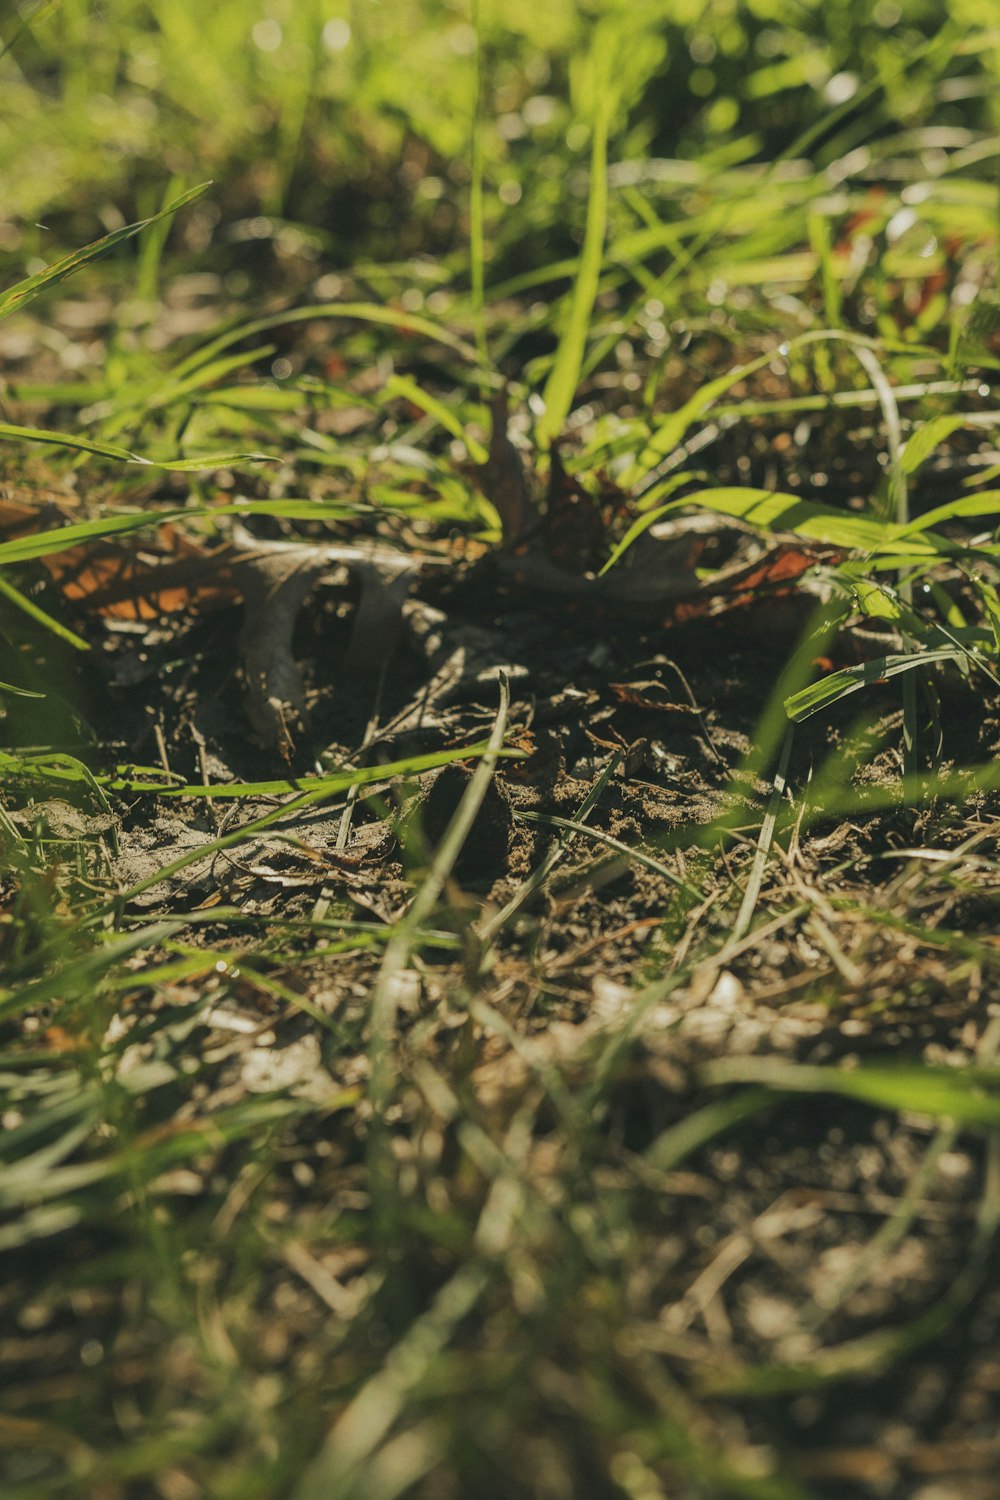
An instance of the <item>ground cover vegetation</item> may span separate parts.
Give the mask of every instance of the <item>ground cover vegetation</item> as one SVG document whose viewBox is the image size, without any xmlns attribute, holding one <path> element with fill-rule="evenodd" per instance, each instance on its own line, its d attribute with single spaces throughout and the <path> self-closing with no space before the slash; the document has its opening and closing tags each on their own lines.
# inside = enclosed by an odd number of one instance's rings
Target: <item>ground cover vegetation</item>
<svg viewBox="0 0 1000 1500">
<path fill-rule="evenodd" d="M 996 1494 L 1000 1049 L 997 973 L 1000 495 L 996 374 L 1000 360 L 1000 34 L 993 0 L 642 0 L 530 5 L 521 0 L 40 1 L 0 14 L 0 714 L 0 979 L 0 1471 L 5 1496 L 137 1500 L 464 1500 L 464 1496 L 988 1500 Z"/>
</svg>

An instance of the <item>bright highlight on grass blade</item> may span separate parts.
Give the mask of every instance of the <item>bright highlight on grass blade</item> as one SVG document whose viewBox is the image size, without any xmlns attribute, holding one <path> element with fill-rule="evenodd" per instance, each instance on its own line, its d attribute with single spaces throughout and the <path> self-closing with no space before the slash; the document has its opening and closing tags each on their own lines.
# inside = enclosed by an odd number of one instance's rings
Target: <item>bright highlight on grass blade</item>
<svg viewBox="0 0 1000 1500">
<path fill-rule="evenodd" d="M 46 630 L 78 651 L 87 651 L 91 649 L 89 643 L 59 621 L 55 619 L 31 599 L 24 594 L 0 574 L 0 595 Z M 12 690 L 28 696 L 45 696 L 37 694 L 26 694 L 26 690 Z"/>
<path fill-rule="evenodd" d="M 405 760 L 318 775 L 247 782 L 191 783 L 154 780 L 149 767 L 138 767 L 131 773 L 122 769 L 115 775 L 94 776 L 81 760 L 64 753 L 0 752 L 0 771 L 9 779 L 18 778 L 99 788 L 112 792 L 154 794 L 159 796 L 218 799 L 236 799 L 254 796 L 283 796 L 320 798 L 345 792 L 353 785 L 369 785 L 400 777 L 416 775 L 464 759 L 478 759 L 487 754 L 517 759 L 520 753 L 514 750 L 491 749 L 487 743 L 478 742 L 471 745 L 410 757 Z"/>
<path fill-rule="evenodd" d="M 759 1084 L 778 1091 L 835 1094 L 863 1101 L 877 1108 L 911 1111 L 970 1124 L 1000 1125 L 1000 1070 L 973 1068 L 957 1069 L 922 1066 L 866 1066 L 850 1069 L 801 1065 L 771 1058 L 742 1057 L 721 1060 L 708 1064 L 703 1075 L 713 1085 L 733 1082 Z"/>
<path fill-rule="evenodd" d="M 537 439 L 540 447 L 546 447 L 559 436 L 569 412 L 580 378 L 591 317 L 600 282 L 608 204 L 607 155 L 609 123 L 616 102 L 613 81 L 605 79 L 599 91 L 594 123 L 590 170 L 590 185 L 585 234 L 566 328 L 561 335 L 554 364 L 544 390 L 545 411 L 538 424 Z"/>
<path fill-rule="evenodd" d="M 101 257 L 120 244 L 202 196 L 212 183 L 206 181 L 186 192 L 158 213 L 114 231 L 63 258 L 44 270 L 15 284 L 0 295 L 0 318 L 21 309 L 41 293 L 72 275 L 83 266 Z"/>
<path fill-rule="evenodd" d="M 145 511 L 105 516 L 88 522 L 73 523 L 56 529 L 22 536 L 0 544 L 0 567 L 64 551 L 82 543 L 92 542 L 111 535 L 122 534 L 192 519 L 261 516 L 311 520 L 338 519 L 364 508 L 341 502 L 305 501 L 298 499 L 271 501 L 249 501 L 220 506 L 203 506 L 157 511 Z"/>
<path fill-rule="evenodd" d="M 789 718 L 795 722 L 799 722 L 863 687 L 873 685 L 920 667 L 940 662 L 966 660 L 970 654 L 957 647 L 946 647 L 896 655 L 885 656 L 829 674 L 810 686 L 785 700 L 785 708 Z"/>
<path fill-rule="evenodd" d="M 191 458 L 150 459 L 123 448 L 78 435 L 49 430 L 22 427 L 4 423 L 0 425 L 0 441 L 34 442 L 61 447 L 133 465 L 158 468 L 178 472 L 198 472 L 241 464 L 279 461 L 275 456 L 256 452 L 215 454 Z"/>
</svg>

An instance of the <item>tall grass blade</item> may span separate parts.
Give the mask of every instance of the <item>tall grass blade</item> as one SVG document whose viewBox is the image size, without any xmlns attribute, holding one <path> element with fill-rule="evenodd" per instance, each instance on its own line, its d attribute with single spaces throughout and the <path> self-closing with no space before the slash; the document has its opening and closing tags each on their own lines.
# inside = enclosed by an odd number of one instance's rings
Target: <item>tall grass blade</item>
<svg viewBox="0 0 1000 1500">
<path fill-rule="evenodd" d="M 738 941 L 748 932 L 760 896 L 777 822 L 778 811 L 787 786 L 787 776 L 794 731 L 791 726 L 786 734 L 779 762 L 773 781 L 773 790 L 761 828 L 750 872 L 732 934 L 733 941 Z"/>
<path fill-rule="evenodd" d="M 968 1124 L 1000 1125 L 1000 1069 L 968 1066 L 960 1071 L 946 1067 L 872 1064 L 850 1069 L 793 1063 L 771 1057 L 724 1058 L 708 1064 L 703 1074 L 712 1085 L 731 1083 L 758 1084 L 775 1091 L 835 1094 L 862 1101 L 877 1108 L 911 1111 Z"/>
<path fill-rule="evenodd" d="M 483 69 L 483 38 L 479 0 L 471 0 L 471 21 L 475 37 L 474 65 L 475 69 L 474 97 L 471 136 L 471 177 L 469 206 L 470 222 L 470 271 L 474 336 L 479 358 L 484 370 L 489 367 L 489 352 L 485 318 L 485 243 L 484 218 L 483 103 L 484 78 Z"/>
<path fill-rule="evenodd" d="M 145 528 L 155 528 L 168 523 L 206 518 L 267 516 L 298 520 L 320 520 L 339 519 L 367 507 L 354 505 L 350 502 L 327 502 L 291 499 L 272 501 L 247 501 L 221 506 L 197 506 L 113 514 L 85 522 L 74 523 L 55 529 L 16 537 L 0 544 L 0 567 L 64 551 L 82 543 L 89 543 L 114 534 L 124 534 Z M 199 467 L 202 461 L 190 460 L 183 467 L 193 469 Z"/>
<path fill-rule="evenodd" d="M 584 239 L 566 327 L 561 334 L 553 366 L 543 393 L 545 410 L 538 424 L 537 439 L 540 447 L 547 447 L 559 436 L 568 415 L 580 380 L 591 317 L 600 281 L 608 206 L 607 148 L 610 120 L 615 101 L 612 87 L 609 80 L 605 87 L 599 89 L 594 121 L 590 169 L 590 186 Z"/>
</svg>

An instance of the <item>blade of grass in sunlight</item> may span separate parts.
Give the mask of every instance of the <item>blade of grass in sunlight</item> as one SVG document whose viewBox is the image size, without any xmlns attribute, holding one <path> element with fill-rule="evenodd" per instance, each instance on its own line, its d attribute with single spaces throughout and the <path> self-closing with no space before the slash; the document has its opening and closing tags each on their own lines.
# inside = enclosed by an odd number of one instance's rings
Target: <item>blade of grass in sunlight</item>
<svg viewBox="0 0 1000 1500">
<path fill-rule="evenodd" d="M 872 389 L 863 390 L 836 390 L 823 394 L 740 401 L 720 405 L 714 408 L 715 418 L 778 415 L 831 411 L 878 405 L 878 394 Z M 893 387 L 897 402 L 925 401 L 928 397 L 975 394 L 983 383 L 979 380 L 971 381 L 935 380 L 909 383 Z M 938 419 L 932 419 L 917 430 L 906 445 L 918 450 L 917 440 L 922 432 L 933 428 Z M 973 414 L 966 414 L 959 423 L 959 427 L 977 420 Z M 942 423 L 949 423 L 952 418 L 941 418 Z M 908 472 L 919 465 L 914 463 Z M 921 455 L 919 463 L 927 456 Z M 936 436 L 935 443 L 942 439 Z"/>
<path fill-rule="evenodd" d="M 171 203 L 187 189 L 184 177 L 175 174 L 167 185 L 162 198 L 162 216 L 149 225 L 151 232 L 144 234 L 139 247 L 137 271 L 135 281 L 135 296 L 137 301 L 154 304 L 159 294 L 160 274 L 170 230 L 169 216 Z"/>
<path fill-rule="evenodd" d="M 46 630 L 79 651 L 87 651 L 91 649 L 87 642 L 49 614 L 7 580 L 0 574 L 0 595 Z"/>
<path fill-rule="evenodd" d="M 705 1079 L 715 1085 L 734 1082 L 759 1085 L 778 1092 L 830 1093 L 854 1099 L 879 1108 L 908 1111 L 963 1123 L 1000 1126 L 1000 1068 L 965 1067 L 961 1070 L 945 1067 L 863 1064 L 853 1068 L 820 1067 L 769 1058 L 746 1057 L 721 1059 L 705 1065 Z"/>
<path fill-rule="evenodd" d="M 269 359 L 277 352 L 274 344 L 259 346 L 208 362 L 174 382 L 161 377 L 145 382 L 129 382 L 121 398 L 99 402 L 79 413 L 81 421 L 89 425 L 99 425 L 105 436 L 112 438 L 127 427 L 130 418 L 138 411 L 144 417 L 151 412 L 162 412 L 197 395 L 234 372 Z"/>
<path fill-rule="evenodd" d="M 955 545 L 929 531 L 916 537 L 918 528 L 911 524 L 900 539 L 900 531 L 885 521 L 817 504 L 794 494 L 736 486 L 728 486 L 697 491 L 645 513 L 630 527 L 602 569 L 603 574 L 616 564 L 636 539 L 662 518 L 686 507 L 696 506 L 740 519 L 768 531 L 791 532 L 828 545 L 874 554 L 892 547 L 894 552 L 903 552 L 914 561 L 931 560 L 957 550 Z"/>
<path fill-rule="evenodd" d="M 0 1016 L 7 1016 L 27 1010 L 55 998 L 62 1000 L 87 993 L 115 965 L 132 954 L 177 934 L 181 928 L 177 922 L 167 921 L 149 925 L 123 936 L 118 936 L 85 954 L 74 957 L 68 964 L 60 965 L 56 972 L 19 989 L 0 989 Z"/>
<path fill-rule="evenodd" d="M 808 687 L 786 698 L 785 707 L 789 718 L 795 722 L 800 722 L 863 687 L 878 683 L 925 666 L 941 662 L 965 660 L 970 654 L 955 647 L 926 648 L 903 654 L 880 657 L 827 675 Z"/>
<path fill-rule="evenodd" d="M 417 382 L 407 376 L 393 375 L 386 383 L 383 394 L 389 400 L 401 397 L 417 406 L 453 436 L 466 445 L 470 457 L 478 464 L 485 463 L 488 455 L 485 447 L 468 433 L 453 412 L 442 402 L 421 389 Z"/>
<path fill-rule="evenodd" d="M 31 534 L 0 543 L 0 566 L 7 566 L 66 550 L 80 543 L 92 541 L 106 536 L 126 534 L 168 521 L 178 519 L 184 512 L 163 512 L 162 517 L 146 512 L 112 516 L 89 522 L 73 523 L 55 530 Z"/>
<path fill-rule="evenodd" d="M 62 447 L 75 451 L 108 458 L 127 464 L 158 468 L 176 472 L 197 472 L 247 463 L 274 462 L 280 461 L 273 455 L 252 452 L 214 454 L 196 458 L 179 458 L 151 459 L 122 448 L 75 434 L 17 426 L 0 422 L 0 441 L 30 442 Z"/>
<path fill-rule="evenodd" d="M 789 728 L 785 736 L 778 764 L 774 774 L 772 792 L 761 828 L 739 910 L 733 926 L 732 939 L 737 942 L 748 932 L 759 900 L 776 826 L 778 813 L 781 803 L 787 792 L 787 777 L 793 739 L 793 729 Z"/>
<path fill-rule="evenodd" d="M 63 258 L 44 270 L 17 283 L 0 294 L 0 318 L 22 309 L 38 295 L 72 275 L 83 266 L 101 257 L 120 244 L 166 217 L 173 214 L 205 193 L 212 183 L 206 181 L 184 193 L 157 214 L 114 231 Z"/>
<path fill-rule="evenodd" d="M 952 520 L 988 518 L 1000 515 L 1000 490 L 991 489 L 958 498 L 935 507 L 908 522 L 896 535 L 895 539 L 905 540 L 925 533 L 940 525 Z"/>
<path fill-rule="evenodd" d="M 112 515 L 86 522 L 73 523 L 53 530 L 25 535 L 0 544 L 0 567 L 64 551 L 79 544 L 184 520 L 232 517 L 262 516 L 311 520 L 338 519 L 369 507 L 347 502 L 327 502 L 290 499 L 271 501 L 247 501 L 218 506 L 194 506 L 183 509 L 170 509 Z"/>
<path fill-rule="evenodd" d="M 489 368 L 490 362 L 485 313 L 485 259 L 484 197 L 483 104 L 484 82 L 483 37 L 479 0 L 471 0 L 471 23 L 475 39 L 474 58 L 475 80 L 470 142 L 469 247 L 472 312 L 476 346 L 480 363 L 484 370 Z"/>
<path fill-rule="evenodd" d="M 441 323 L 403 309 L 370 302 L 345 301 L 320 303 L 288 308 L 248 320 L 239 320 L 176 365 L 172 373 L 174 379 L 178 379 L 212 359 L 231 345 L 275 328 L 301 323 L 344 319 L 392 329 L 401 335 L 410 335 L 443 345 L 475 364 L 479 361 L 475 347 Z"/>
<path fill-rule="evenodd" d="M 609 123 L 616 104 L 615 83 L 605 72 L 607 59 L 594 59 L 601 76 L 596 91 L 596 106 L 593 120 L 589 191 L 585 231 L 566 326 L 561 332 L 554 362 L 543 392 L 544 411 L 538 422 L 536 435 L 539 446 L 545 449 L 560 435 L 579 384 L 591 318 L 600 280 L 608 207 L 607 151 Z"/>
<path fill-rule="evenodd" d="M 955 432 L 960 430 L 966 425 L 968 418 L 965 413 L 938 417 L 923 423 L 906 441 L 901 454 L 901 466 L 906 475 L 912 475 L 929 458 L 936 448 Z M 901 392 L 897 389 L 894 394 L 898 401 Z"/>
<path fill-rule="evenodd" d="M 94 775 L 78 758 L 62 753 L 0 751 L 0 767 L 8 777 L 103 788 L 108 791 L 175 797 L 236 799 L 254 796 L 288 796 L 313 798 L 337 795 L 354 784 L 378 783 L 395 776 L 416 775 L 463 758 L 478 758 L 487 753 L 487 744 L 479 742 L 471 745 L 412 757 L 405 760 L 324 775 L 315 775 L 250 782 L 188 783 L 140 778 L 151 774 L 148 767 L 124 769 L 117 774 Z M 498 753 L 517 759 L 520 751 L 506 750 Z"/>
<path fill-rule="evenodd" d="M 908 471 L 904 456 L 904 449 L 898 405 L 891 385 L 880 362 L 871 348 L 859 345 L 854 348 L 855 355 L 866 371 L 878 395 L 884 423 L 888 461 L 888 503 L 890 516 L 899 528 L 905 528 L 909 519 Z M 914 774 L 919 766 L 917 679 L 909 673 L 902 682 L 904 774 Z M 912 579 L 902 570 L 897 582 L 899 596 L 908 611 L 912 609 L 913 595 Z M 904 633 L 904 646 L 912 643 L 912 638 Z"/>
</svg>

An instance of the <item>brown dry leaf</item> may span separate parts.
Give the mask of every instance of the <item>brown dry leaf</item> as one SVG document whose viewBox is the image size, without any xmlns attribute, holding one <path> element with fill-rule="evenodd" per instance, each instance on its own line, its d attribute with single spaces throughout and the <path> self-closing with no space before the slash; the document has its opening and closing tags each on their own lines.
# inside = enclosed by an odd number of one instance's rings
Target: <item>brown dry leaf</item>
<svg viewBox="0 0 1000 1500">
<path fill-rule="evenodd" d="M 155 546 L 136 550 L 123 543 L 104 542 L 79 546 L 41 559 L 67 599 L 106 617 L 136 620 L 151 620 L 183 611 L 216 607 L 233 601 L 237 590 L 224 571 L 230 548 L 206 549 L 182 535 L 174 526 L 162 526 Z"/>
<path fill-rule="evenodd" d="M 49 498 L 43 503 L 30 503 L 0 497 L 0 542 L 80 520 L 64 496 Z"/>
<path fill-rule="evenodd" d="M 300 669 L 292 651 L 292 639 L 299 610 L 327 564 L 320 548 L 295 547 L 281 552 L 249 550 L 234 567 L 246 607 L 239 645 L 247 684 L 245 703 L 248 718 L 263 742 L 277 747 L 286 759 L 290 758 L 296 734 L 304 727 L 306 716 L 304 686 Z"/>
<path fill-rule="evenodd" d="M 242 598 L 247 608 L 239 643 L 247 682 L 246 710 L 258 736 L 289 757 L 306 717 L 302 676 L 292 653 L 292 637 L 299 610 L 319 576 L 344 563 L 361 578 L 361 597 L 346 666 L 352 672 L 377 670 L 393 648 L 402 622 L 402 606 L 425 559 L 418 559 L 377 544 L 364 547 L 259 542 L 239 524 L 232 527 L 232 540 L 215 548 L 204 547 L 171 524 L 162 525 L 152 543 L 112 540 L 76 546 L 41 559 L 68 601 L 106 617 L 149 622 L 168 614 L 218 607 Z M 6 526 L 12 535 L 28 534 L 53 518 L 43 508 L 0 503 L 0 528 Z"/>
<path fill-rule="evenodd" d="M 508 434 L 508 408 L 506 392 L 497 392 L 489 399 L 492 422 L 487 460 L 479 469 L 481 489 L 499 515 L 506 545 L 516 544 L 535 527 L 538 517 L 531 495 L 527 465 L 521 453 L 512 443 Z"/>
<path fill-rule="evenodd" d="M 666 713 L 698 717 L 702 711 L 697 705 L 690 703 L 678 702 L 662 682 L 655 679 L 649 679 L 624 683 L 609 683 L 609 687 L 619 701 L 641 708 L 655 710 Z"/>
<path fill-rule="evenodd" d="M 578 575 L 594 570 L 602 564 L 606 548 L 606 527 L 598 503 L 577 479 L 566 472 L 557 445 L 553 444 L 551 450 L 546 512 L 543 526 L 545 551 L 553 563 L 571 573 Z"/>
</svg>

